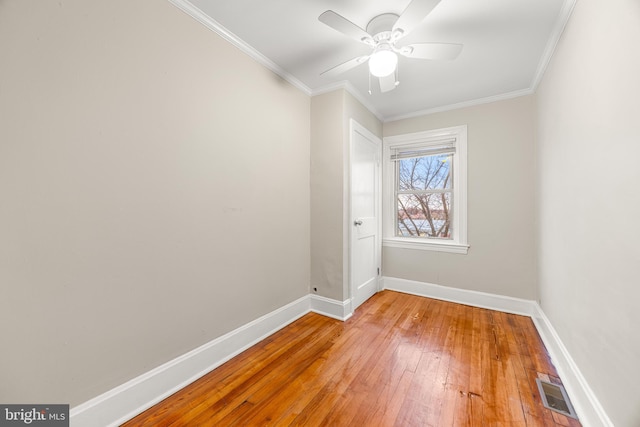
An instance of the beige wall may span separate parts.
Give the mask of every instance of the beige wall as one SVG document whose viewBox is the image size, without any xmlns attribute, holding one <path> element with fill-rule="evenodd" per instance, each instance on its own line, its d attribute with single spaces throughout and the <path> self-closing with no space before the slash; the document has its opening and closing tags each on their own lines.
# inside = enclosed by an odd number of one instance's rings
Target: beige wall
<svg viewBox="0 0 640 427">
<path fill-rule="evenodd" d="M 343 116 L 344 112 L 343 91 L 341 90 L 311 97 L 311 259 L 311 269 L 310 284 L 312 293 L 339 301 L 343 301 L 343 222 L 342 218 L 343 202 Z"/>
<path fill-rule="evenodd" d="M 165 1 L 0 1 L 0 337 L 0 402 L 66 402 L 76 405 L 304 295 L 314 286 L 321 295 L 341 301 L 349 297 L 346 257 L 348 178 L 344 173 L 348 161 L 349 119 L 354 118 L 377 136 L 383 133 L 381 122 L 344 89 L 310 99 Z M 640 39 L 640 8 L 629 0 L 607 3 L 584 0 L 577 7 L 537 95 L 383 124 L 385 136 L 466 124 L 469 131 L 469 255 L 386 248 L 382 254 L 384 275 L 530 299 L 538 299 L 613 422 L 619 426 L 636 426 L 640 421 L 636 363 L 640 358 L 637 271 L 640 253 L 632 237 L 640 234 L 640 209 L 638 156 L 640 65 L 634 42 Z"/>
<path fill-rule="evenodd" d="M 470 248 L 467 255 L 383 247 L 383 274 L 387 276 L 528 299 L 536 299 L 535 191 L 533 98 L 529 96 L 393 122 L 384 123 L 384 137 L 461 125 L 468 125 L 468 241 Z"/>
<path fill-rule="evenodd" d="M 342 89 L 313 97 L 311 101 L 311 285 L 312 293 L 340 301 L 350 298 L 348 260 L 348 212 L 344 207 L 349 205 L 349 178 L 347 173 L 349 161 L 349 122 L 352 118 L 379 137 L 382 133 L 382 122 L 347 91 Z"/>
<path fill-rule="evenodd" d="M 309 285 L 309 139 L 310 99 L 166 1 L 8 0 L 0 2 L 0 337 L 0 402 L 64 402 L 76 405 L 308 293 Z"/>
<path fill-rule="evenodd" d="M 619 0 L 608 2 L 585 0 L 578 2 L 537 94 L 539 157 L 538 182 L 540 193 L 538 206 L 540 246 L 540 294 L 542 307 L 559 334 L 590 386 L 614 424 L 620 427 L 640 426 L 640 338 L 639 281 L 640 249 L 636 241 L 640 235 L 640 169 L 637 162 L 640 157 L 640 56 L 637 51 L 640 38 L 640 7 L 637 1 Z"/>
<path fill-rule="evenodd" d="M 357 99 L 348 91 L 343 91 L 344 97 L 344 103 L 346 126 L 345 124 L 346 137 L 350 139 L 349 130 L 349 120 L 352 119 L 356 121 L 363 126 L 373 134 L 379 137 L 382 137 L 383 127 L 383 123 L 372 113 Z"/>
</svg>

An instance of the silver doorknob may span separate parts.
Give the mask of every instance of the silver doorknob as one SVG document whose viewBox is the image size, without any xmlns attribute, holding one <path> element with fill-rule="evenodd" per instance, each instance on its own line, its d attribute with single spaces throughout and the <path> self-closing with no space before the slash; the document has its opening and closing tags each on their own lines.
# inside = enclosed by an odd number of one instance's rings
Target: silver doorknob
<svg viewBox="0 0 640 427">
<path fill-rule="evenodd" d="M 355 226 L 359 226 L 362 225 L 363 221 L 362 223 L 362 220 L 355 220 L 354 223 Z"/>
</svg>

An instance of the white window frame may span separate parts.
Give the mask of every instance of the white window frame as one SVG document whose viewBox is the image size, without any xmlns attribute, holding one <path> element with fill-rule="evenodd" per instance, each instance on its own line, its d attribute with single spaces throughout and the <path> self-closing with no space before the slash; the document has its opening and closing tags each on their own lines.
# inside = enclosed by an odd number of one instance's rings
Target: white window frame
<svg viewBox="0 0 640 427">
<path fill-rule="evenodd" d="M 467 254 L 469 246 L 467 240 L 467 125 L 453 127 L 387 137 L 383 138 L 383 247 L 389 247 L 437 251 L 463 254 Z M 438 145 L 439 141 L 455 138 L 455 152 L 453 156 L 453 201 L 452 239 L 439 239 L 423 237 L 401 237 L 395 236 L 397 205 L 395 198 L 396 175 L 395 170 L 395 162 L 391 160 L 391 152 L 394 147 L 412 145 L 420 146 L 431 145 Z"/>
</svg>

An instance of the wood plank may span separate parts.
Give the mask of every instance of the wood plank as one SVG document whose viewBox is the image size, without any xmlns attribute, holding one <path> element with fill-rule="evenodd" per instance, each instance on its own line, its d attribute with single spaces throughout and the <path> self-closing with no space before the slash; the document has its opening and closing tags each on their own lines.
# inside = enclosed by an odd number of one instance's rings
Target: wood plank
<svg viewBox="0 0 640 427">
<path fill-rule="evenodd" d="M 389 291 L 384 291 L 375 295 L 358 309 L 352 318 L 343 323 L 311 312 L 259 343 L 172 396 L 126 423 L 124 427 L 143 426 L 326 426 L 556 426 L 575 427 L 581 425 L 578 421 L 543 407 L 534 379 L 540 376 L 554 382 L 561 382 L 530 318 Z"/>
</svg>

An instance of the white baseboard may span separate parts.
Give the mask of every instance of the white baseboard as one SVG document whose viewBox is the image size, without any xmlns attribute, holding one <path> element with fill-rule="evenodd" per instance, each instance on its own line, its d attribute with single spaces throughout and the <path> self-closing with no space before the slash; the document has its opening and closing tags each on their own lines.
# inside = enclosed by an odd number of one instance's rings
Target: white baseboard
<svg viewBox="0 0 640 427">
<path fill-rule="evenodd" d="M 258 342 L 311 311 L 311 297 L 307 295 L 253 321 L 127 382 L 93 399 L 71 409 L 70 414 L 70 426 L 75 427 L 92 427 L 117 426 L 130 419 L 186 386 Z"/>
<path fill-rule="evenodd" d="M 198 379 L 238 354 L 311 311 L 340 320 L 347 320 L 351 315 L 351 300 L 342 302 L 315 295 L 307 295 L 259 318 L 172 360 L 70 410 L 70 426 L 75 427 L 92 427 L 117 426 L 130 419 Z"/>
<path fill-rule="evenodd" d="M 537 311 L 531 317 L 552 359 L 565 388 L 579 417 L 583 427 L 615 427 L 602 407 L 565 346 L 549 320 L 538 304 L 534 303 Z"/>
<path fill-rule="evenodd" d="M 352 316 L 351 304 L 351 300 L 349 299 L 345 301 L 339 301 L 316 295 L 311 295 L 311 311 L 340 320 L 344 321 Z"/>
<path fill-rule="evenodd" d="M 428 283 L 388 277 L 383 277 L 383 289 L 391 290 L 478 307 L 516 314 L 525 315 L 531 317 L 560 376 L 583 427 L 614 427 L 612 423 L 586 381 L 557 333 L 537 302 L 534 301 L 480 292 L 447 287 Z"/>
<path fill-rule="evenodd" d="M 351 301 L 338 301 L 315 295 L 307 295 L 295 301 L 129 381 L 91 400 L 71 409 L 70 422 L 72 427 L 90 427 L 117 426 L 130 419 L 201 377 L 243 351 L 311 311 L 344 321 L 352 316 Z M 531 317 L 560 375 L 583 426 L 588 427 L 613 427 L 613 425 L 540 306 L 534 301 L 448 287 L 396 278 L 383 277 L 382 288 L 411 294 L 506 312 L 524 315 Z"/>
<path fill-rule="evenodd" d="M 428 283 L 396 278 L 390 277 L 382 277 L 383 289 L 393 290 L 406 293 L 478 307 L 490 309 L 510 313 L 531 316 L 534 314 L 534 301 L 499 295 L 444 286 Z"/>
</svg>

